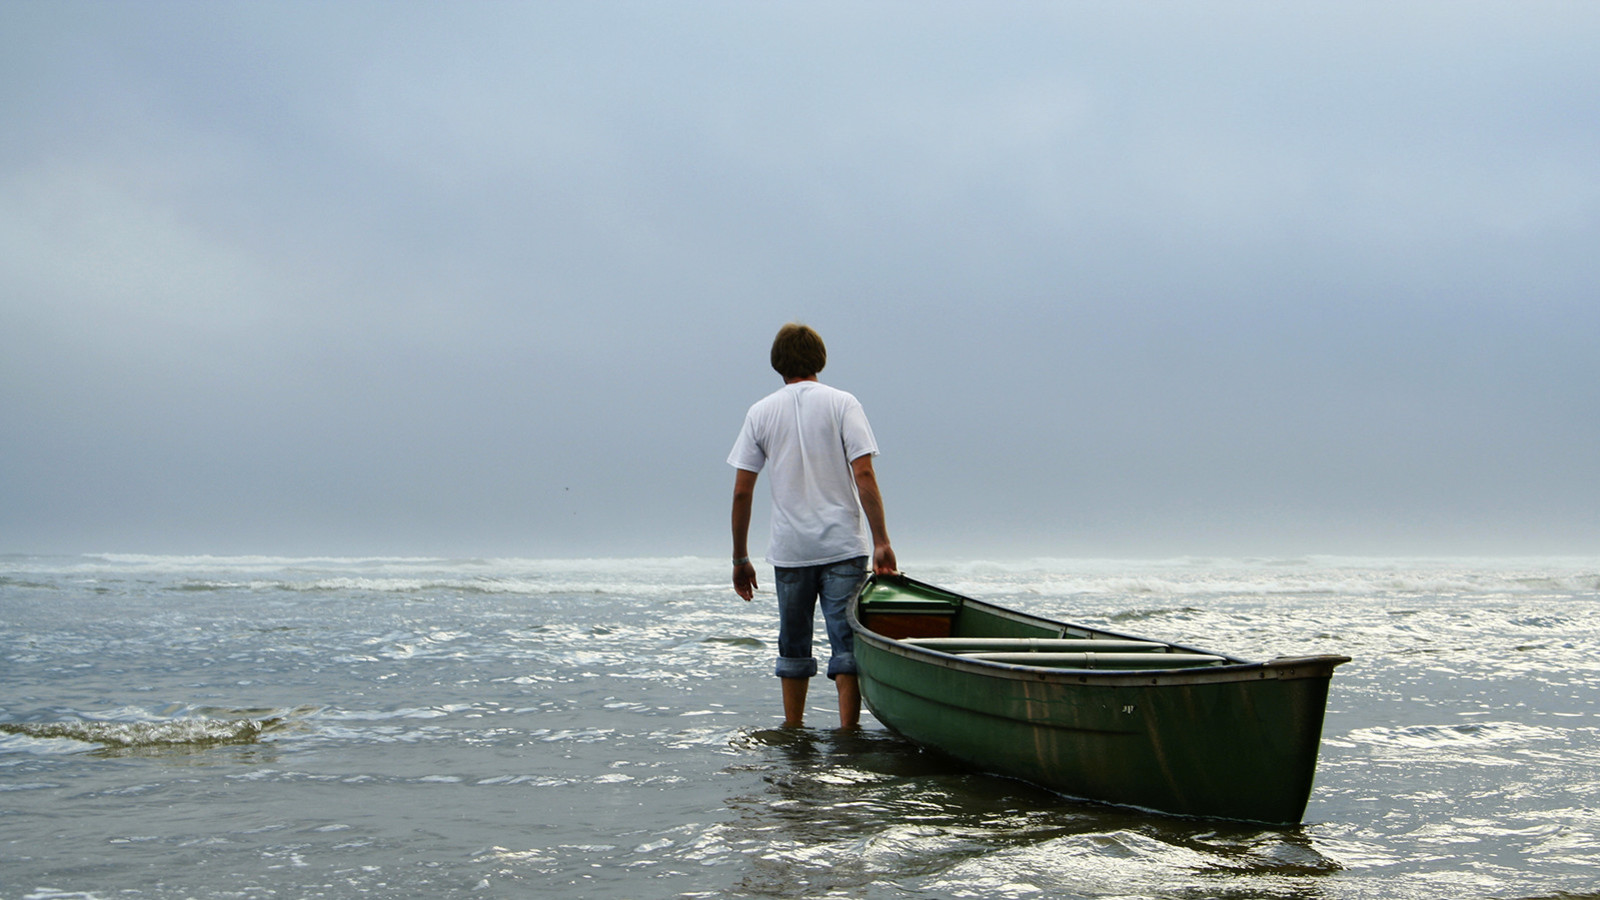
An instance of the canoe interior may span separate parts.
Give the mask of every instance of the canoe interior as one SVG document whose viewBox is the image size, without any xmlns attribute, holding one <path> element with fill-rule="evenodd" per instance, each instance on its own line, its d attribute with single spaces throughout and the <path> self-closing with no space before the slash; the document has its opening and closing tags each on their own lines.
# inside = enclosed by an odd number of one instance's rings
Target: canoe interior
<svg viewBox="0 0 1600 900">
<path fill-rule="evenodd" d="M 869 629 L 891 639 L 969 637 L 1020 637 L 1059 638 L 1067 636 L 1063 627 L 1040 622 L 1034 623 L 990 615 L 975 607 L 969 608 L 964 597 L 930 586 L 908 581 L 875 580 L 869 584 L 860 607 L 861 621 Z"/>
<path fill-rule="evenodd" d="M 1048 620 L 985 604 L 918 582 L 902 579 L 871 581 L 859 600 L 858 619 L 866 629 L 885 638 L 970 659 L 1047 667 L 1088 668 L 1186 668 L 1237 663 L 1241 660 L 1191 650 L 1168 643 L 1100 631 Z"/>
<path fill-rule="evenodd" d="M 876 717 L 892 731 L 986 771 L 1020 778 L 1071 796 L 1177 814 L 1274 823 L 1298 823 L 1310 794 L 1331 673 L 1346 657 L 1326 656 L 1251 662 L 1187 647 L 1050 620 L 965 597 L 928 584 L 897 576 L 869 578 L 850 606 L 863 698 Z"/>
</svg>

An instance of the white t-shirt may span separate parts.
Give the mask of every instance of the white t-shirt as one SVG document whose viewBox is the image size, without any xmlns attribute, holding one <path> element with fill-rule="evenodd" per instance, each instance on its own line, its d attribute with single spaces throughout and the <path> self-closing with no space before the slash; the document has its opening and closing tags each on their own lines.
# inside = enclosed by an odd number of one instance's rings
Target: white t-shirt
<svg viewBox="0 0 1600 900">
<path fill-rule="evenodd" d="M 787 385 L 751 406 L 727 462 L 736 468 L 756 472 L 768 468 L 773 505 L 767 562 L 785 568 L 826 564 L 872 553 L 871 539 L 856 491 L 851 461 L 879 451 L 862 407 L 853 395 L 812 380 Z"/>
</svg>

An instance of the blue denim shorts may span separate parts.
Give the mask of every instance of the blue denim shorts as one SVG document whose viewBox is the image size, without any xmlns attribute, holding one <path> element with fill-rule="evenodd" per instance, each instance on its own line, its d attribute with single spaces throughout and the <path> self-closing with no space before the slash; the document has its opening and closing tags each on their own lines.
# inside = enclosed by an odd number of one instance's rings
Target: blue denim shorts
<svg viewBox="0 0 1600 900">
<path fill-rule="evenodd" d="M 811 678 L 817 673 L 818 665 L 811 651 L 816 602 L 821 601 L 831 652 L 827 674 L 830 679 L 840 674 L 855 674 L 856 666 L 853 651 L 853 636 L 846 617 L 846 606 L 865 576 L 867 558 L 863 556 L 834 563 L 807 567 L 775 569 L 775 583 L 780 615 L 778 646 L 779 652 L 775 674 L 784 678 Z"/>
</svg>

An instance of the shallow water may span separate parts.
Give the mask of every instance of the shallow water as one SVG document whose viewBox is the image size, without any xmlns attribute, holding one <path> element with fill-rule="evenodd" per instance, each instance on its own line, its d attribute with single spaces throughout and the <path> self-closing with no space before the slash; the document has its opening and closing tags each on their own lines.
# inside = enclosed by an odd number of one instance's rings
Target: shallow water
<svg viewBox="0 0 1600 900">
<path fill-rule="evenodd" d="M 779 731 L 770 592 L 746 606 L 722 584 L 722 564 L 703 560 L 336 560 L 0 557 L 0 897 L 534 896 L 632 897 L 1513 898 L 1600 896 L 1600 743 L 1594 711 L 1600 663 L 1600 560 L 1334 560 L 952 563 L 915 567 L 914 576 L 1031 611 L 1254 658 L 1324 652 L 1354 657 L 1334 677 L 1318 779 L 1304 827 L 1285 829 L 1189 820 L 1086 804 L 965 769 L 903 743 L 871 720 L 857 734 L 833 731 L 827 681 L 814 687 L 810 729 Z"/>
</svg>

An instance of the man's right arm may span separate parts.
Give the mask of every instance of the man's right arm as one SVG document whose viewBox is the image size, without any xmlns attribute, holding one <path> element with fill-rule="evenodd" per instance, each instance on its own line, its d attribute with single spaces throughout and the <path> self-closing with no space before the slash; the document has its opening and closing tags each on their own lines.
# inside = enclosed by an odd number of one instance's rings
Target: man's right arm
<svg viewBox="0 0 1600 900">
<path fill-rule="evenodd" d="M 754 491 L 758 476 L 757 472 L 737 468 L 732 510 L 733 559 L 744 561 L 733 566 L 733 586 L 737 594 L 747 601 L 751 600 L 757 587 L 755 566 L 748 559 L 748 533 L 752 515 Z"/>
</svg>

